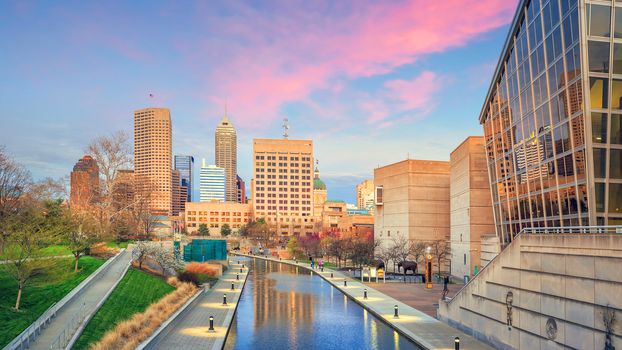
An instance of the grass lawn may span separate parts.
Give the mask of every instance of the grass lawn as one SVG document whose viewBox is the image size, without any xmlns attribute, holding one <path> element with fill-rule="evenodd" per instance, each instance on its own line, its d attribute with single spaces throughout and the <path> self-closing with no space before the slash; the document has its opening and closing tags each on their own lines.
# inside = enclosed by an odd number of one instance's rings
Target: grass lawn
<svg viewBox="0 0 622 350">
<path fill-rule="evenodd" d="M 0 324 L 3 328 L 0 332 L 0 348 L 2 348 L 25 329 L 55 302 L 61 299 L 94 271 L 103 264 L 104 260 L 86 256 L 80 259 L 80 270 L 76 275 L 73 271 L 74 260 L 70 258 L 57 259 L 57 266 L 62 275 L 52 280 L 46 276 L 38 276 L 23 291 L 20 310 L 16 312 L 13 308 L 15 304 L 17 293 L 17 283 L 0 266 Z"/>
<path fill-rule="evenodd" d="M 175 289 L 159 278 L 138 270 L 131 268 L 124 277 L 106 301 L 91 320 L 72 349 L 88 349 L 90 345 L 96 342 L 109 330 L 113 328 L 120 322 L 129 318 L 136 313 L 144 311 L 147 307 Z"/>
<path fill-rule="evenodd" d="M 64 245 L 52 245 L 41 249 L 41 256 L 57 256 L 72 255 L 72 253 L 68 247 Z M 0 259 L 3 258 L 3 255 L 0 255 Z"/>
<path fill-rule="evenodd" d="M 324 267 L 327 268 L 333 269 L 337 269 L 337 266 L 334 264 L 325 260 L 324 263 Z M 307 260 L 298 260 L 299 263 L 303 263 L 310 264 L 310 260 L 306 259 Z M 316 265 L 317 267 L 318 260 L 316 260 Z"/>
<path fill-rule="evenodd" d="M 128 244 L 134 243 L 135 242 L 131 240 L 129 241 L 120 241 L 122 242 L 112 241 L 106 242 L 106 246 L 109 248 L 119 248 L 117 249 L 127 248 Z"/>
</svg>

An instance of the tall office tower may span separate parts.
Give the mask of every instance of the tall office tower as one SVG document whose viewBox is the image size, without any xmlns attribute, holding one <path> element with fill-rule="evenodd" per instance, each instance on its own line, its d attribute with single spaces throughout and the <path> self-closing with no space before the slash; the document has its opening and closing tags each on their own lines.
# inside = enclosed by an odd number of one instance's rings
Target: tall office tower
<svg viewBox="0 0 622 350">
<path fill-rule="evenodd" d="M 225 111 L 225 114 L 216 129 L 215 136 L 215 152 L 216 166 L 220 167 L 225 169 L 226 183 L 226 193 L 225 200 L 228 202 L 238 202 L 238 196 L 236 183 L 237 179 L 237 139 L 236 132 Z"/>
<path fill-rule="evenodd" d="M 153 215 L 171 215 L 172 209 L 172 180 L 171 176 L 172 164 L 172 132 L 170 112 L 167 108 L 147 108 L 135 111 L 134 144 L 135 183 L 143 186 L 147 186 L 146 190 L 150 191 L 150 210 Z M 140 189 L 138 193 L 144 192 L 145 189 Z"/>
<path fill-rule="evenodd" d="M 174 155 L 174 169 L 180 171 L 181 185 L 187 187 L 187 198 L 186 202 L 192 202 L 193 182 L 193 174 L 194 160 L 193 156 L 187 155 Z"/>
<path fill-rule="evenodd" d="M 237 178 L 236 182 L 237 194 L 237 202 L 242 204 L 246 203 L 246 198 L 245 183 L 242 178 L 238 175 Z"/>
<path fill-rule="evenodd" d="M 521 0 L 479 117 L 485 133 L 488 165 L 497 235 L 503 245 L 507 245 L 525 227 L 544 227 L 612 225 L 622 225 L 622 81 L 616 74 L 622 73 L 622 46 L 615 41 L 622 29 L 622 22 L 611 19 L 620 15 L 619 9 L 611 4 L 585 0 L 563 1 L 552 0 L 547 2 Z"/>
<path fill-rule="evenodd" d="M 304 233 L 309 234 L 313 233 L 313 200 L 312 196 L 313 186 L 312 172 L 313 166 L 313 142 L 309 140 L 267 139 L 253 139 L 253 178 L 252 193 L 254 213 L 256 218 L 265 218 L 267 223 L 274 228 L 279 236 L 285 236 Z"/>
<path fill-rule="evenodd" d="M 363 182 L 357 185 L 356 190 L 356 198 L 357 202 L 356 203 L 358 208 L 363 209 L 373 210 L 374 206 L 374 185 L 373 180 L 364 180 Z"/>
<path fill-rule="evenodd" d="M 172 173 L 172 215 L 177 216 L 185 211 L 185 205 L 187 201 L 187 187 L 182 183 L 185 183 L 181 179 L 181 170 L 173 170 Z"/>
<path fill-rule="evenodd" d="M 203 202 L 217 201 L 224 202 L 226 197 L 226 182 L 225 169 L 214 165 L 207 165 L 205 159 L 203 159 L 200 174 L 200 201 Z"/>
<path fill-rule="evenodd" d="M 100 189 L 99 172 L 99 168 L 96 161 L 90 155 L 86 155 L 74 165 L 70 178 L 70 204 L 72 209 L 79 210 L 87 209 L 89 205 L 97 201 Z"/>
</svg>

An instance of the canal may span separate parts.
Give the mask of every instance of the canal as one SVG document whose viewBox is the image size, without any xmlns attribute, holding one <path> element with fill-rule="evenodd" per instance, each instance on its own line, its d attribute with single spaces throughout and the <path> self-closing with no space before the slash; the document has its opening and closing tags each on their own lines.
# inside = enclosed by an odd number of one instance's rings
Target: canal
<svg viewBox="0 0 622 350">
<path fill-rule="evenodd" d="M 259 259 L 247 260 L 252 269 L 241 297 L 224 349 L 306 349 L 418 349 L 414 344 L 368 312 L 321 278 L 302 268 Z"/>
</svg>

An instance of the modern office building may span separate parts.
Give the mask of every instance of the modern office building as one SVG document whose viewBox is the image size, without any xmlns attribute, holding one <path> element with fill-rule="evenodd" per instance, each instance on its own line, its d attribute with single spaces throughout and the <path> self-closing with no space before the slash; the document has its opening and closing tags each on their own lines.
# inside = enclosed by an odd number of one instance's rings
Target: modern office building
<svg viewBox="0 0 622 350">
<path fill-rule="evenodd" d="M 375 201 L 376 206 L 374 228 L 374 238 L 380 242 L 381 247 L 387 247 L 395 237 L 404 237 L 413 242 L 448 241 L 450 232 L 450 223 L 449 187 L 450 181 L 449 162 L 445 161 L 411 160 L 406 160 L 374 169 Z"/>
<path fill-rule="evenodd" d="M 578 0 L 521 1 L 505 44 L 480 116 L 480 122 L 484 127 L 496 230 L 503 246 L 525 227 L 558 227 L 622 224 L 622 135 L 620 123 L 622 116 L 622 42 L 617 42 L 622 35 L 622 9 L 619 2 Z"/>
<path fill-rule="evenodd" d="M 217 127 L 215 133 L 215 152 L 216 166 L 225 169 L 226 183 L 226 193 L 225 200 L 228 202 L 238 202 L 237 179 L 237 138 L 235 129 L 225 112 L 224 116 Z"/>
<path fill-rule="evenodd" d="M 200 174 L 200 202 L 208 202 L 215 201 L 224 202 L 226 199 L 226 180 L 225 169 L 214 165 L 207 165 L 205 159 L 203 159 Z"/>
<path fill-rule="evenodd" d="M 220 236 L 220 231 L 225 224 L 229 225 L 233 233 L 237 233 L 240 228 L 252 219 L 252 206 L 248 204 L 225 202 L 191 202 L 186 203 L 185 216 L 186 229 L 189 235 L 196 234 L 201 224 L 206 224 L 210 232 L 210 236 Z"/>
<path fill-rule="evenodd" d="M 267 139 L 253 139 L 253 174 L 252 193 L 254 213 L 256 218 L 265 218 L 268 224 L 273 227 L 279 236 L 285 236 L 304 233 L 309 234 L 313 233 L 313 200 L 312 196 L 313 186 L 313 142 L 309 140 Z"/>
<path fill-rule="evenodd" d="M 191 203 L 193 194 L 193 175 L 194 161 L 194 157 L 189 155 L 174 155 L 174 169 L 180 171 L 181 186 L 185 186 L 187 189 L 187 197 L 186 201 Z"/>
<path fill-rule="evenodd" d="M 374 185 L 373 180 L 364 180 L 363 182 L 357 185 L 356 190 L 356 200 L 357 200 L 356 204 L 358 208 L 371 210 L 373 214 L 374 204 Z"/>
<path fill-rule="evenodd" d="M 184 212 L 185 208 L 185 203 L 187 202 L 188 194 L 188 189 L 185 184 L 185 183 L 181 178 L 181 170 L 173 170 L 172 175 L 172 216 L 178 216 Z"/>
<path fill-rule="evenodd" d="M 167 108 L 146 108 L 134 112 L 134 171 L 135 183 L 139 183 L 143 186 L 149 186 L 150 198 L 150 209 L 154 215 L 171 215 L 172 209 L 172 130 L 170 112 Z"/>
<path fill-rule="evenodd" d="M 242 204 L 246 203 L 246 194 L 245 183 L 243 179 L 238 175 L 237 176 L 236 184 L 237 194 L 237 202 Z"/>
<path fill-rule="evenodd" d="M 495 234 L 495 229 L 492 209 L 490 188 L 488 179 L 484 136 L 472 136 L 465 139 L 450 155 L 450 238 L 452 275 L 462 280 L 466 275 L 470 279 L 481 270 L 483 263 L 481 258 L 482 250 L 481 236 Z"/>
<path fill-rule="evenodd" d="M 83 210 L 88 208 L 93 203 L 97 202 L 100 190 L 99 168 L 95 159 L 88 155 L 86 155 L 75 163 L 70 176 L 70 206 L 72 210 Z"/>
</svg>

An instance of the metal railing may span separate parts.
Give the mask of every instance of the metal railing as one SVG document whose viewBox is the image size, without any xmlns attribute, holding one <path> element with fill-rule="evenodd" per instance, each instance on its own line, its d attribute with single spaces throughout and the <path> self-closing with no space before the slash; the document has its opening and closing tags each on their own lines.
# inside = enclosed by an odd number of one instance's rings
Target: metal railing
<svg viewBox="0 0 622 350">
<path fill-rule="evenodd" d="M 52 342 L 49 349 L 62 349 L 66 347 L 74 332 L 81 324 L 86 315 L 86 303 L 83 297 L 83 300 L 77 313 L 75 313 L 65 327 L 59 334 Z"/>
<path fill-rule="evenodd" d="M 524 228 L 504 247 L 501 250 L 496 256 L 491 259 L 489 263 L 482 268 L 477 275 L 472 278 L 456 292 L 452 298 L 441 300 L 447 303 L 451 303 L 454 298 L 459 294 L 480 275 L 485 271 L 485 269 L 492 265 L 495 260 L 518 239 L 521 235 L 536 234 L 543 235 L 552 234 L 622 234 L 622 225 L 616 225 L 614 226 L 571 226 L 563 227 L 539 228 L 532 227 Z"/>
<path fill-rule="evenodd" d="M 110 265 L 124 253 L 125 249 L 107 261 L 77 286 L 68 294 L 59 301 L 51 306 L 36 320 L 19 335 L 3 348 L 3 350 L 20 350 L 27 349 L 30 345 L 41 333 L 43 329 L 49 325 L 53 318 L 55 318 L 59 310 L 75 298 L 79 297 L 86 288 L 95 280 L 99 278 L 109 269 Z"/>
</svg>

